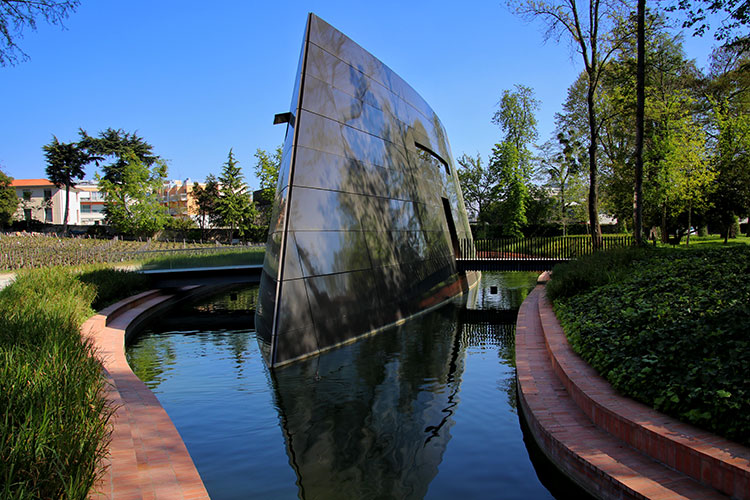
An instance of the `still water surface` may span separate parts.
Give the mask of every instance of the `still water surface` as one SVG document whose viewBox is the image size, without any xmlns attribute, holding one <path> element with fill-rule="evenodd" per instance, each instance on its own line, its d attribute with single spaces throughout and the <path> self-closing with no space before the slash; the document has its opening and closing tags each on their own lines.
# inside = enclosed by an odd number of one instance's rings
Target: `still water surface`
<svg viewBox="0 0 750 500">
<path fill-rule="evenodd" d="M 465 310 L 491 311 L 516 309 L 536 281 L 536 273 L 485 273 L 475 294 L 395 328 L 313 358 L 269 373 L 262 360 L 253 331 L 236 327 L 245 323 L 257 295 L 255 288 L 224 294 L 201 303 L 174 309 L 162 323 L 152 323 L 126 351 L 133 370 L 156 394 L 182 436 L 212 499 L 262 499 L 475 498 L 536 499 L 553 498 L 537 477 L 523 439 L 516 408 L 514 353 L 514 321 L 501 314 L 494 316 L 506 324 L 477 324 L 487 317 Z M 494 284 L 498 293 L 489 293 Z"/>
</svg>

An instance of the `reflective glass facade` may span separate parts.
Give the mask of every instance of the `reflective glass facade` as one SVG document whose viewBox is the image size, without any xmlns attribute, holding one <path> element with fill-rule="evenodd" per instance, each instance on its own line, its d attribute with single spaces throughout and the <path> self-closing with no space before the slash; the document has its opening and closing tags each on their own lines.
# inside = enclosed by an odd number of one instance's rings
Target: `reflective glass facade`
<svg viewBox="0 0 750 500">
<path fill-rule="evenodd" d="M 448 142 L 442 124 L 431 108 L 407 83 L 372 55 L 314 14 L 309 14 L 292 101 L 264 265 L 256 323 L 269 366 L 276 366 L 325 350 L 408 317 L 464 291 L 476 278 L 456 273 L 454 247 L 458 238 L 471 238 L 468 221 Z"/>
</svg>

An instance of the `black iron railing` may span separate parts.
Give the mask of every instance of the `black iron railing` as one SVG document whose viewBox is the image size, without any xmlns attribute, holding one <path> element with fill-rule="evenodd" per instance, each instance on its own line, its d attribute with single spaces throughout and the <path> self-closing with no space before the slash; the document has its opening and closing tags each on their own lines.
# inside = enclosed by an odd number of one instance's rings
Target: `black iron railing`
<svg viewBox="0 0 750 500">
<path fill-rule="evenodd" d="M 510 261 L 533 260 L 568 260 L 600 250 L 605 250 L 628 247 L 634 244 L 633 236 L 604 236 L 600 238 L 595 248 L 591 236 L 566 236 L 558 237 L 502 238 L 490 240 L 482 240 L 460 239 L 457 260 L 505 260 Z"/>
</svg>

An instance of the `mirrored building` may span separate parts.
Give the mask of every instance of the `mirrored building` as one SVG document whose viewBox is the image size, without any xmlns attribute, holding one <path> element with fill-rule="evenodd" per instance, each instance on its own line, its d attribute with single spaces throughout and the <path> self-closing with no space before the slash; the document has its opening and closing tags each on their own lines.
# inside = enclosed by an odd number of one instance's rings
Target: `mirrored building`
<svg viewBox="0 0 750 500">
<path fill-rule="evenodd" d="M 323 351 L 378 330 L 436 306 L 467 289 L 476 281 L 475 275 L 456 272 L 455 257 L 460 239 L 472 237 L 445 130 L 433 110 L 405 81 L 368 52 L 314 14 L 309 14 L 289 113 L 277 115 L 275 122 L 287 123 L 286 134 L 262 277 L 256 324 L 268 365 L 274 367 Z"/>
</svg>

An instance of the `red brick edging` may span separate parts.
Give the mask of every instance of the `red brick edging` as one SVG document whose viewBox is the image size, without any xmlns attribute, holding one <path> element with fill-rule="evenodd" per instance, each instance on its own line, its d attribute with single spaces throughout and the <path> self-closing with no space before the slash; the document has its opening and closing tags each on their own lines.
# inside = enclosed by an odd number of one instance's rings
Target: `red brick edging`
<svg viewBox="0 0 750 500">
<path fill-rule="evenodd" d="M 722 494 L 743 500 L 750 499 L 750 449 L 675 420 L 619 394 L 571 349 L 548 301 L 543 286 L 537 286 L 524 303 L 518 317 L 516 349 L 520 406 L 526 416 L 535 439 L 552 461 L 578 483 L 597 496 L 645 498 L 665 497 L 706 498 Z M 647 456 L 655 462 L 643 461 Z"/>
<path fill-rule="evenodd" d="M 107 308 L 87 320 L 81 328 L 82 336 L 92 341 L 101 360 L 108 380 L 107 397 L 116 409 L 111 421 L 113 428 L 105 474 L 90 494 L 90 498 L 119 500 L 132 499 L 208 499 L 209 497 L 198 472 L 176 428 L 156 397 L 131 370 L 125 358 L 125 341 L 131 327 L 150 310 L 163 304 L 173 296 L 151 291 L 134 296 Z"/>
</svg>

